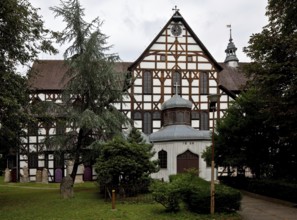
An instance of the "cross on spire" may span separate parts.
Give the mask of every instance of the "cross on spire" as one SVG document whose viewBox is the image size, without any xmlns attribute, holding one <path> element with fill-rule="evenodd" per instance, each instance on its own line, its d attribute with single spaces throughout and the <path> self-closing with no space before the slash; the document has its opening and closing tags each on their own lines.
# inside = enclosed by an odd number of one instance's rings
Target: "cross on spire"
<svg viewBox="0 0 297 220">
<path fill-rule="evenodd" d="M 175 6 L 172 10 L 176 12 L 180 11 L 179 10 L 177 7 L 177 6 L 176 4 Z"/>
<path fill-rule="evenodd" d="M 178 87 L 180 86 L 176 81 L 174 85 L 175 87 L 175 95 L 178 95 Z"/>
</svg>

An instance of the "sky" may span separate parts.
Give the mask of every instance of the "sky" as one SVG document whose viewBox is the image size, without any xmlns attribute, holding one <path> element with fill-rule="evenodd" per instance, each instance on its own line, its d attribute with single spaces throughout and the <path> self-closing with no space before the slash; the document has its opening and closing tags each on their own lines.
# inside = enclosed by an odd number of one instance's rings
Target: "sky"
<svg viewBox="0 0 297 220">
<path fill-rule="evenodd" d="M 174 13 L 173 9 L 176 5 L 181 14 L 192 29 L 213 56 L 219 62 L 223 62 L 225 58 L 225 50 L 229 41 L 229 30 L 226 25 L 232 24 L 232 35 L 233 41 L 238 49 L 236 53 L 240 62 L 249 62 L 250 60 L 243 52 L 243 47 L 248 46 L 248 42 L 252 34 L 260 33 L 263 27 L 269 22 L 265 15 L 267 3 L 267 0 L 80 0 L 81 5 L 85 8 L 85 20 L 89 22 L 98 16 L 103 23 L 101 29 L 103 33 L 109 37 L 108 44 L 112 46 L 110 52 L 118 54 L 122 61 L 132 62 L 137 59 L 162 29 Z M 45 23 L 45 27 L 55 31 L 61 31 L 65 26 L 61 18 L 55 18 L 53 13 L 48 7 L 60 6 L 60 0 L 29 0 L 33 7 L 40 8 L 39 13 L 42 17 Z M 63 59 L 63 53 L 67 46 L 55 45 L 60 50 L 57 55 L 40 54 L 38 59 Z"/>
</svg>

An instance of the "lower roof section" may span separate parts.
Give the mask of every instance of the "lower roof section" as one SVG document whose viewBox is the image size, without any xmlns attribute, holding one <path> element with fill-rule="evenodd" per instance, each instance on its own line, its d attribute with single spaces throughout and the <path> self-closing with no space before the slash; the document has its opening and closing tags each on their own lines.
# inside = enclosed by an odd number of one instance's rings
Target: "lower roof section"
<svg viewBox="0 0 297 220">
<path fill-rule="evenodd" d="M 185 140 L 210 140 L 211 138 L 211 132 L 207 130 L 197 130 L 190 126 L 184 125 L 171 125 L 162 128 L 158 131 L 154 133 L 152 133 L 149 137 L 150 142 L 154 143 L 155 142 L 175 141 L 180 140 L 180 141 Z"/>
</svg>

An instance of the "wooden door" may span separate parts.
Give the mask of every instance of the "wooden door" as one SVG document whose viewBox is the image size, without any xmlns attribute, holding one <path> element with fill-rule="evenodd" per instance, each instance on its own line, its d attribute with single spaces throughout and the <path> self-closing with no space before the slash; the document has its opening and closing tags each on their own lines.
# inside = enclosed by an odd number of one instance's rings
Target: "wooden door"
<svg viewBox="0 0 297 220">
<path fill-rule="evenodd" d="M 183 173 L 187 171 L 185 170 L 191 169 L 195 169 L 199 170 L 199 157 L 198 155 L 191 152 L 192 151 L 187 150 L 187 151 L 177 156 L 177 173 Z"/>
</svg>

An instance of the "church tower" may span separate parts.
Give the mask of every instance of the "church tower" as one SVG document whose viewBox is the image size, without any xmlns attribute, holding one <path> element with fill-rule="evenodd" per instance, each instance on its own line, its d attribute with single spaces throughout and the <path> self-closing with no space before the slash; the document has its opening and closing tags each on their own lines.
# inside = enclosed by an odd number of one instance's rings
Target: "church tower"
<svg viewBox="0 0 297 220">
<path fill-rule="evenodd" d="M 226 51 L 225 49 L 226 57 L 226 58 L 224 62 L 225 63 L 229 66 L 232 67 L 238 67 L 238 63 L 239 61 L 236 55 L 236 53 L 237 47 L 236 49 L 234 42 L 233 44 L 232 33 L 231 25 L 227 27 L 230 27 L 230 37 L 228 45 Z"/>
</svg>

